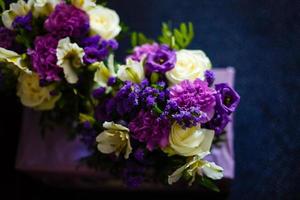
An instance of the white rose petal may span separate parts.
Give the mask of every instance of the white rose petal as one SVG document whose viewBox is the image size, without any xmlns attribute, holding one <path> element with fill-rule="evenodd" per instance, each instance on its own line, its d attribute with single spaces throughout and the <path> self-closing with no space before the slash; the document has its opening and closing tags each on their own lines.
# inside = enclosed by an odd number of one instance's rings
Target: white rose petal
<svg viewBox="0 0 300 200">
<path fill-rule="evenodd" d="M 183 49 L 176 52 L 176 63 L 174 68 L 166 73 L 166 76 L 171 86 L 172 85 L 177 84 L 184 80 L 190 80 L 192 81 L 198 78 L 203 79 L 204 79 L 204 72 L 207 70 L 211 69 L 211 63 L 209 59 L 203 51 L 199 50 L 187 50 Z"/>
</svg>

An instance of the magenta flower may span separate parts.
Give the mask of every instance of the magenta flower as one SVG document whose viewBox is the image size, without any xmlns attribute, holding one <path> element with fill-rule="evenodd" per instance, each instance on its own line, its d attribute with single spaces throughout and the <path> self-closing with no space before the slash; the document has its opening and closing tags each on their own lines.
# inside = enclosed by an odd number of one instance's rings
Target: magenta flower
<svg viewBox="0 0 300 200">
<path fill-rule="evenodd" d="M 44 27 L 47 31 L 60 38 L 63 38 L 68 36 L 77 38 L 83 36 L 88 32 L 89 28 L 89 18 L 87 14 L 82 10 L 79 9 L 72 5 L 64 4 L 66 3 L 62 3 L 58 5 L 55 8 L 54 12 L 52 12 L 44 24 Z"/>
<path fill-rule="evenodd" d="M 213 117 L 214 113 L 214 108 L 216 104 L 215 96 L 216 92 L 215 90 L 209 87 L 207 82 L 199 79 L 195 79 L 197 80 L 193 81 L 186 80 L 170 88 L 170 103 L 175 104 L 178 110 L 177 113 L 173 114 L 172 116 L 178 123 L 182 124 L 187 127 L 193 126 L 201 123 L 205 123 L 209 121 Z"/>
<path fill-rule="evenodd" d="M 132 137 L 137 140 L 141 142 L 145 142 L 147 145 L 146 144 L 147 149 L 151 151 L 158 147 L 164 148 L 168 145 L 169 141 L 170 124 L 168 120 L 158 118 L 149 112 L 145 111 L 141 110 L 143 111 L 140 111 L 136 118 L 132 120 L 129 124 L 129 128 L 132 133 Z"/>
<path fill-rule="evenodd" d="M 41 79 L 41 80 L 45 80 L 49 82 L 54 81 L 61 81 L 60 74 L 62 72 L 62 68 L 56 65 L 57 60 L 56 53 L 56 49 L 58 44 L 58 40 L 52 36 L 50 35 L 46 35 L 44 36 L 38 36 L 35 40 L 34 44 L 34 48 L 33 50 L 29 50 L 28 53 L 31 57 L 31 61 L 33 69 L 37 72 Z"/>
</svg>

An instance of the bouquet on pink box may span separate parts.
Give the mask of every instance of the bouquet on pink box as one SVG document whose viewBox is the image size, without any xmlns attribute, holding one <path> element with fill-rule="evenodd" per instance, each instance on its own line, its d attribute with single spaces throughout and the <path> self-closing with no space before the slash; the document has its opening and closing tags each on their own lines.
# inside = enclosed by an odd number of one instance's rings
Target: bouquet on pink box
<svg viewBox="0 0 300 200">
<path fill-rule="evenodd" d="M 40 112 L 25 109 L 22 132 L 16 165 L 18 169 L 47 177 L 47 180 L 60 179 L 59 174 L 71 175 L 74 184 L 84 185 L 83 180 L 91 180 L 94 186 L 116 186 L 122 181 L 126 186 L 143 188 L 150 184 L 165 185 L 183 184 L 187 185 L 200 184 L 213 190 L 218 191 L 212 180 L 234 177 L 232 114 L 237 108 L 240 98 L 237 92 L 233 89 L 234 68 L 213 70 L 210 60 L 202 50 L 190 50 L 185 48 L 191 43 L 194 36 L 192 23 L 181 23 L 178 28 L 174 28 L 169 24 L 163 23 L 161 34 L 157 40 L 149 38 L 142 33 L 132 32 L 131 39 L 133 48 L 123 63 L 118 63 L 114 60 L 113 51 L 119 47 L 115 38 L 121 31 L 119 18 L 116 12 L 101 5 L 97 5 L 92 0 L 78 1 L 46 1 L 41 3 L 34 0 L 26 2 L 20 0 L 2 13 L 2 25 L 0 32 L 7 40 L 0 43 L 1 72 L 5 85 L 11 86 L 16 84 L 17 95 L 23 105 Z"/>
</svg>

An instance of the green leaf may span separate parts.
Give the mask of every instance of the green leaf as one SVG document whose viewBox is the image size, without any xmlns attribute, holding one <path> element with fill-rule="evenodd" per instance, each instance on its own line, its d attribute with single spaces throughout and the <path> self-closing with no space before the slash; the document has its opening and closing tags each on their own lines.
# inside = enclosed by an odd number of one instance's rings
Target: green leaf
<svg viewBox="0 0 300 200">
<path fill-rule="evenodd" d="M 5 9 L 5 1 L 4 0 L 0 0 L 0 5 L 1 11 L 4 11 Z"/>
<path fill-rule="evenodd" d="M 212 180 L 206 177 L 202 177 L 201 179 L 201 183 L 200 181 L 201 185 L 202 185 L 207 188 L 212 190 L 216 192 L 220 192 L 219 188 L 218 188 Z"/>
<path fill-rule="evenodd" d="M 131 43 L 132 47 L 138 46 L 141 45 L 148 43 L 153 43 L 153 39 L 151 39 L 147 37 L 142 33 L 138 32 L 132 32 L 131 37 Z"/>
<path fill-rule="evenodd" d="M 169 45 L 171 48 L 179 50 L 179 49 L 183 49 L 185 48 L 191 43 L 194 36 L 193 24 L 190 22 L 188 23 L 181 23 L 179 26 L 179 28 L 176 28 L 172 29 L 172 27 L 170 23 L 162 23 L 162 25 L 161 36 L 159 36 L 159 40 L 161 43 Z"/>
</svg>

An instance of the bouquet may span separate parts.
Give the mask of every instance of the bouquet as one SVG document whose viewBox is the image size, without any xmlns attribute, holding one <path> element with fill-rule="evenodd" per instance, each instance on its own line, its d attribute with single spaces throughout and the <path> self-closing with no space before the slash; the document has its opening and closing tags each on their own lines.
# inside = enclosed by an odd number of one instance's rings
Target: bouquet
<svg viewBox="0 0 300 200">
<path fill-rule="evenodd" d="M 7 86 L 12 89 L 16 88 L 16 93 L 23 105 L 36 110 L 43 111 L 41 121 L 43 127 L 54 125 L 58 123 L 65 122 L 71 126 L 77 119 L 80 112 L 86 112 L 92 108 L 93 104 L 89 94 L 93 87 L 93 77 L 95 69 L 102 64 L 99 63 L 106 60 L 111 52 L 119 47 L 115 38 L 121 30 L 119 18 L 115 11 L 109 9 L 101 5 L 97 5 L 93 0 L 72 0 L 68 2 L 57 0 L 47 0 L 43 1 L 31 0 L 27 2 L 20 0 L 16 3 L 11 3 L 8 10 L 5 10 L 2 14 L 2 25 L 0 28 L 0 60 L 1 62 L 0 73 L 3 78 L 1 86 Z"/>
<path fill-rule="evenodd" d="M 214 84 L 215 79 L 210 60 L 203 51 L 185 49 L 192 41 L 194 34 L 192 23 L 182 23 L 175 29 L 168 23 L 163 23 L 161 34 L 156 41 L 138 32 L 131 32 L 132 49 L 124 62 L 117 63 L 112 52 L 119 47 L 115 38 L 121 31 L 120 21 L 116 12 L 102 5 L 98 5 L 92 0 L 72 0 L 68 1 L 52 0 L 39 1 L 33 0 L 26 2 L 20 0 L 2 13 L 2 25 L 0 29 L 0 69 L 3 85 L 16 87 L 16 93 L 23 105 L 42 112 L 41 128 L 48 127 L 49 123 L 55 126 L 65 122 L 90 151 L 90 155 L 80 161 L 94 169 L 107 170 L 131 187 L 137 187 L 144 182 L 164 183 L 170 185 L 179 182 L 187 182 L 189 186 L 196 182 L 214 190 L 218 190 L 212 180 L 223 178 L 223 167 L 205 159 L 214 144 L 217 149 L 218 138 L 227 134 L 224 130 L 240 100 L 238 93 L 226 83 Z"/>
</svg>

